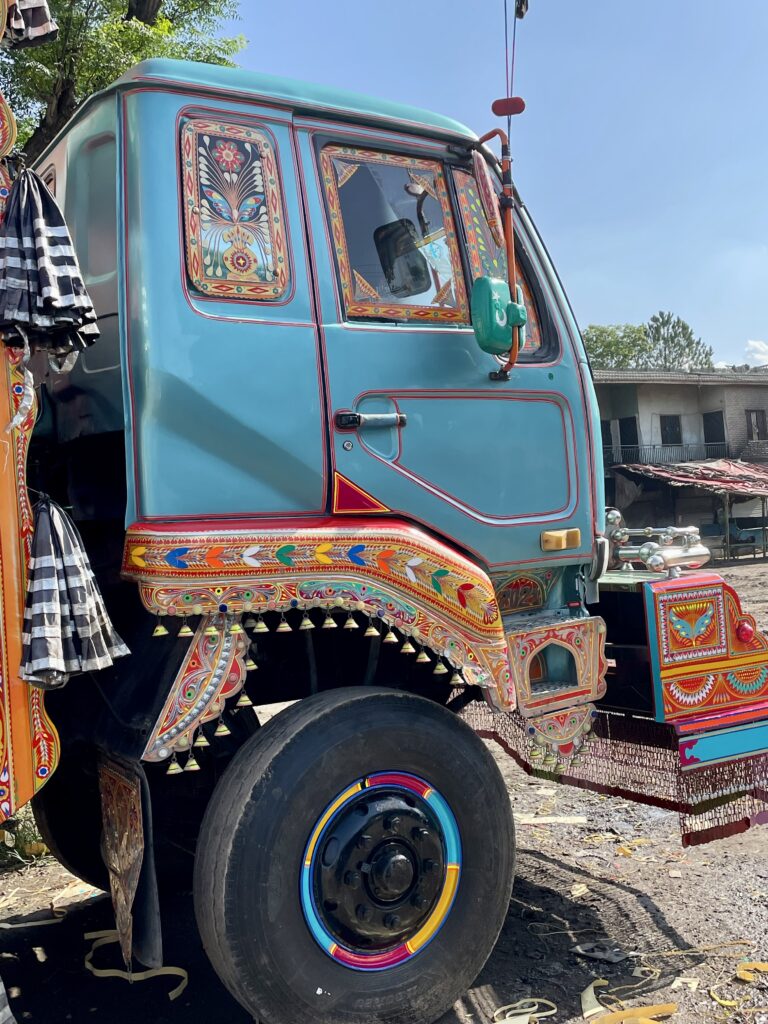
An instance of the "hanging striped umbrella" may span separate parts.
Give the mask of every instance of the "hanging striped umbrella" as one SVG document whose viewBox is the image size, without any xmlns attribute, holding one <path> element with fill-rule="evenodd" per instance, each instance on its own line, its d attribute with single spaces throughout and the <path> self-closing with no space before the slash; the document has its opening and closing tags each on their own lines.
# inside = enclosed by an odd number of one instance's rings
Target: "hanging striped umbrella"
<svg viewBox="0 0 768 1024">
<path fill-rule="evenodd" d="M 111 623 L 79 534 L 73 522 L 59 506 L 46 496 L 42 496 L 35 506 L 35 527 L 28 577 L 27 595 L 24 615 L 21 678 L 40 688 L 49 689 L 62 687 L 72 674 L 110 667 L 115 659 L 130 653 Z"/>
<path fill-rule="evenodd" d="M 99 334 L 96 315 L 82 278 L 70 235 L 58 205 L 42 179 L 33 170 L 23 169 L 13 183 L 0 232 L 0 327 L 6 344 L 20 346 L 25 331 L 31 346 L 48 348 L 60 355 L 83 349 L 94 342 Z"/>
<path fill-rule="evenodd" d="M 2 45 L 8 48 L 36 46 L 51 42 L 58 37 L 58 27 L 50 12 L 47 0 L 1 0 L 0 9 L 7 4 L 7 11 Z"/>
</svg>

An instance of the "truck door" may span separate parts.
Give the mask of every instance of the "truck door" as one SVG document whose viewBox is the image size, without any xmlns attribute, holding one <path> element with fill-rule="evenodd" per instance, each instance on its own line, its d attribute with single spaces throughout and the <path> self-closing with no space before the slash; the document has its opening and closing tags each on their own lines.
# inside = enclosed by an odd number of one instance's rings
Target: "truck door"
<svg viewBox="0 0 768 1024">
<path fill-rule="evenodd" d="M 555 296 L 557 284 L 534 237 L 521 233 L 519 243 L 522 280 L 531 321 L 523 354 L 508 383 L 488 380 L 496 362 L 478 348 L 470 325 L 469 300 L 472 279 L 485 272 L 504 277 L 503 252 L 488 229 L 469 168 L 450 161 L 444 145 L 297 120 L 318 288 L 327 383 L 334 485 L 333 512 L 392 512 L 423 524 L 479 555 L 489 566 L 590 558 L 593 538 L 589 451 L 590 424 L 569 324 Z M 580 543 L 566 551 L 543 552 L 543 532 L 580 529 Z"/>
</svg>

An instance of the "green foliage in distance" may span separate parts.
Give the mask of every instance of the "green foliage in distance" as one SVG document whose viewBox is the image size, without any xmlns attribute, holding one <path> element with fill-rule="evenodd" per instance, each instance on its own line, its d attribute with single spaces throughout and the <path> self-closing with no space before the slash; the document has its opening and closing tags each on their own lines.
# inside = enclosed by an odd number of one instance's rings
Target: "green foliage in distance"
<svg viewBox="0 0 768 1024">
<path fill-rule="evenodd" d="M 592 366 L 597 369 L 655 369 L 688 371 L 713 368 L 713 349 L 695 336 L 693 330 L 686 322 L 670 313 L 659 311 L 644 325 L 623 324 L 609 325 L 589 325 L 583 332 L 583 338 Z"/>
<path fill-rule="evenodd" d="M 0 89 L 10 103 L 18 122 L 20 143 L 30 160 L 36 158 L 88 96 L 105 87 L 139 61 L 154 57 L 169 57 L 229 66 L 245 44 L 243 36 L 223 38 L 216 34 L 226 19 L 237 15 L 238 0 L 49 0 L 50 9 L 59 26 L 58 40 L 41 46 L 0 52 Z"/>
</svg>

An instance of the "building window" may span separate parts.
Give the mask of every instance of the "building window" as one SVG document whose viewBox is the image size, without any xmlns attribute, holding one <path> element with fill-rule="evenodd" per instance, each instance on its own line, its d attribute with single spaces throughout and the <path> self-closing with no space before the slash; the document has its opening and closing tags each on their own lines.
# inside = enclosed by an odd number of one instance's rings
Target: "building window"
<svg viewBox="0 0 768 1024">
<path fill-rule="evenodd" d="M 487 276 L 507 280 L 507 262 L 505 244 L 497 242 L 484 210 L 475 177 L 464 170 L 454 169 L 453 174 L 470 267 L 473 281 L 482 276 Z M 531 288 L 522 272 L 519 260 L 517 266 L 517 283 L 521 290 L 528 317 L 525 329 L 525 342 L 520 351 L 521 358 L 529 357 L 541 352 L 543 344 L 542 325 Z"/>
<path fill-rule="evenodd" d="M 760 409 L 758 410 L 746 410 L 747 428 L 747 434 L 748 440 L 768 440 L 768 431 L 766 428 L 766 415 L 765 410 Z"/>
<path fill-rule="evenodd" d="M 332 145 L 321 151 L 322 173 L 346 317 L 435 322 L 469 323 L 469 309 L 455 228 L 442 167 L 438 162 L 406 156 Z"/>
<path fill-rule="evenodd" d="M 637 420 L 634 415 L 629 417 L 623 417 L 619 419 L 619 423 L 620 441 L 622 446 L 634 446 L 638 445 L 638 437 Z"/>
<path fill-rule="evenodd" d="M 680 445 L 682 441 L 681 421 L 679 415 L 661 415 L 660 419 L 661 441 L 662 445 Z"/>
<path fill-rule="evenodd" d="M 208 297 L 257 301 L 275 301 L 285 297 L 290 285 L 290 272 L 283 207 L 274 145 L 266 130 L 213 120 L 195 118 L 182 123 L 181 144 L 187 273 L 194 288 Z"/>
<path fill-rule="evenodd" d="M 725 428 L 723 412 L 720 410 L 703 414 L 703 427 L 705 444 L 709 445 L 714 444 L 723 445 L 725 442 Z"/>
<path fill-rule="evenodd" d="M 604 448 L 610 448 L 612 445 L 612 439 L 611 422 L 608 420 L 601 420 L 600 423 L 602 444 Z"/>
</svg>

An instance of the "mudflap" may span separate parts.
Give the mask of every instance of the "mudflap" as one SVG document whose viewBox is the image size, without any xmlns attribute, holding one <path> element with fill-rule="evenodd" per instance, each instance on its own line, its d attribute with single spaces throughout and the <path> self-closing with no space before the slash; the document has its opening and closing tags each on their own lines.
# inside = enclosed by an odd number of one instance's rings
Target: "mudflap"
<svg viewBox="0 0 768 1024">
<path fill-rule="evenodd" d="M 162 937 L 158 888 L 155 868 L 150 791 L 143 767 L 140 763 L 105 756 L 99 764 L 99 785 L 101 797 L 103 826 L 103 855 L 109 872 L 111 893 L 121 951 L 128 970 L 134 957 L 149 969 L 162 966 Z"/>
<path fill-rule="evenodd" d="M 680 736 L 673 725 L 638 717 L 599 711 L 591 705 L 558 714 L 553 729 L 544 737 L 518 712 L 497 712 L 476 700 L 459 713 L 481 737 L 496 741 L 529 775 L 678 812 L 683 846 L 693 846 L 746 831 L 750 826 L 768 822 L 768 749 L 768 727 L 762 723 L 756 728 L 722 730 L 693 738 Z M 569 752 L 566 760 L 560 758 L 560 748 Z M 720 761 L 715 758 L 724 751 L 729 753 Z M 579 749 L 571 754 L 574 743 Z"/>
</svg>

